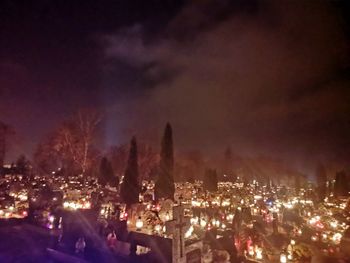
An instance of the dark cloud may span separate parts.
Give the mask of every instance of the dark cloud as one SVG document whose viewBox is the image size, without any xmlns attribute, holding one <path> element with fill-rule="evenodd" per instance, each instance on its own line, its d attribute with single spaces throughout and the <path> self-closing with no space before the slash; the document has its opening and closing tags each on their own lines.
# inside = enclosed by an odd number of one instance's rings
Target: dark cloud
<svg viewBox="0 0 350 263">
<path fill-rule="evenodd" d="M 329 3 L 317 1 L 260 1 L 239 13 L 228 1 L 222 1 L 212 9 L 214 1 L 207 1 L 202 5 L 195 1 L 183 9 L 153 41 L 147 41 L 141 25 L 125 28 L 116 34 L 107 36 L 106 50 L 106 58 L 119 59 L 136 67 L 144 67 L 143 77 L 158 80 L 150 91 L 119 109 L 119 117 L 125 110 L 125 124 L 121 124 L 149 134 L 158 129 L 168 120 L 174 125 L 178 149 L 191 148 L 200 148 L 207 152 L 222 149 L 231 143 L 236 152 L 246 154 L 262 154 L 287 157 L 293 161 L 321 159 L 325 156 L 334 158 L 349 157 L 348 145 L 350 93 L 348 87 L 349 83 L 340 73 L 345 70 L 348 56 L 346 47 L 347 43 L 337 11 Z M 129 116 L 134 116 L 136 122 L 130 121 Z M 164 74 L 172 77 L 158 78 Z"/>
</svg>

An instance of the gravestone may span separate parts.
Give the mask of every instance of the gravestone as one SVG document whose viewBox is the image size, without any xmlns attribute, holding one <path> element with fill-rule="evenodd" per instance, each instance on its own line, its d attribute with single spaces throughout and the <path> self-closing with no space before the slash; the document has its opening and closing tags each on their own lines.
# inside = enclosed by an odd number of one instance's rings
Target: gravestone
<svg viewBox="0 0 350 263">
<path fill-rule="evenodd" d="M 159 213 L 159 217 L 164 221 L 168 221 L 172 219 L 173 217 L 172 212 L 173 214 L 173 209 L 174 203 L 171 199 L 167 199 L 161 202 L 160 201 L 161 207 L 161 209 Z"/>
<path fill-rule="evenodd" d="M 186 242 L 185 250 L 186 256 L 186 263 L 201 263 L 202 261 L 202 256 L 203 244 L 202 240 L 197 240 L 195 241 L 191 240 L 191 242 Z"/>
</svg>

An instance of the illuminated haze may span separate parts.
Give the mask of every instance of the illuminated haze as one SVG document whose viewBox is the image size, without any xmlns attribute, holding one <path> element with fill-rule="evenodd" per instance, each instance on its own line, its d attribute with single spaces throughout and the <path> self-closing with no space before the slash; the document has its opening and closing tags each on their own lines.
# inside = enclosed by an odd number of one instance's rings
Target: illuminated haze
<svg viewBox="0 0 350 263">
<path fill-rule="evenodd" d="M 224 149 L 230 145 L 234 153 L 246 156 L 265 156 L 284 159 L 292 166 L 307 172 L 314 168 L 317 162 L 341 162 L 349 159 L 350 109 L 348 35 L 344 11 L 332 1 L 205 1 L 189 1 L 176 5 L 169 1 L 154 1 L 150 4 L 120 4 L 115 0 L 115 6 L 106 1 L 106 10 L 101 17 L 88 16 L 86 10 L 101 12 L 88 1 L 60 9 L 42 0 L 33 10 L 25 9 L 18 11 L 18 17 L 8 15 L 7 19 L 17 21 L 6 28 L 6 19 L 3 28 L 0 64 L 0 118 L 14 127 L 19 138 L 9 158 L 17 156 L 20 150 L 30 155 L 38 142 L 61 121 L 71 115 L 80 107 L 95 107 L 106 113 L 103 151 L 110 145 L 128 142 L 133 134 L 158 146 L 166 121 L 172 122 L 176 151 L 200 150 L 207 156 L 223 155 Z M 19 9 L 15 4 L 7 6 Z"/>
</svg>

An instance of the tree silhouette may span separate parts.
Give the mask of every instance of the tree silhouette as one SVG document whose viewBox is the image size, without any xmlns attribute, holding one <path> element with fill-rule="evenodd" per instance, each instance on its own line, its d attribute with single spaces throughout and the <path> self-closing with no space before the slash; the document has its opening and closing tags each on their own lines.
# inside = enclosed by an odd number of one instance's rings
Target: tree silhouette
<svg viewBox="0 0 350 263">
<path fill-rule="evenodd" d="M 79 110 L 78 113 L 71 118 L 65 121 L 47 137 L 45 141 L 39 144 L 34 157 L 36 165 L 44 172 L 50 172 L 59 168 L 64 168 L 70 174 L 86 174 L 91 171 L 98 160 L 97 149 L 92 146 L 95 138 L 97 129 L 101 119 L 101 115 L 92 110 Z"/>
<path fill-rule="evenodd" d="M 232 153 L 231 148 L 232 147 L 228 146 L 225 151 L 224 156 L 224 173 L 228 175 L 230 175 L 232 171 Z"/>
<path fill-rule="evenodd" d="M 174 182 L 174 160 L 173 147 L 172 130 L 171 125 L 167 122 L 165 129 L 164 135 L 162 139 L 159 170 L 158 177 L 155 186 L 155 195 L 156 199 L 164 198 L 165 199 L 169 198 L 173 200 L 174 198 L 175 187 Z"/>
<path fill-rule="evenodd" d="M 327 185 L 327 176 L 325 168 L 322 164 L 319 164 L 316 169 L 316 173 L 317 189 L 317 193 L 319 201 L 323 201 L 323 200 L 326 196 L 327 188 L 326 183 Z"/>
<path fill-rule="evenodd" d="M 211 191 L 209 192 L 213 192 L 217 191 L 218 178 L 217 173 L 215 169 L 206 169 L 204 176 L 203 185 L 204 190 Z"/>
<path fill-rule="evenodd" d="M 126 203 L 128 207 L 133 204 L 138 203 L 139 198 L 140 188 L 138 180 L 139 179 L 138 164 L 138 158 L 136 138 L 134 137 L 133 137 L 130 144 L 130 148 L 129 157 L 125 173 L 122 184 L 121 183 L 120 195 L 123 202 Z"/>
<path fill-rule="evenodd" d="M 344 170 L 343 171 L 337 172 L 336 175 L 334 187 L 334 193 L 335 197 L 344 196 L 349 196 L 350 187 L 349 178 Z"/>
<path fill-rule="evenodd" d="M 299 193 L 301 186 L 301 180 L 300 175 L 296 174 L 295 176 L 294 174 L 294 185 L 296 193 Z"/>
<path fill-rule="evenodd" d="M 0 121 L 0 171 L 3 166 L 8 146 L 8 136 L 12 135 L 14 134 L 14 130 L 8 125 Z"/>
<path fill-rule="evenodd" d="M 25 176 L 29 174 L 31 166 L 30 161 L 24 156 L 26 155 L 20 155 L 16 162 L 16 167 L 17 173 L 22 174 L 20 175 L 25 175 Z"/>
<path fill-rule="evenodd" d="M 99 180 L 100 184 L 104 186 L 107 184 L 108 184 L 112 186 L 117 186 L 119 183 L 119 178 L 116 176 L 115 175 L 111 164 L 109 160 L 105 157 L 104 156 L 101 160 L 100 165 L 99 176 Z"/>
</svg>

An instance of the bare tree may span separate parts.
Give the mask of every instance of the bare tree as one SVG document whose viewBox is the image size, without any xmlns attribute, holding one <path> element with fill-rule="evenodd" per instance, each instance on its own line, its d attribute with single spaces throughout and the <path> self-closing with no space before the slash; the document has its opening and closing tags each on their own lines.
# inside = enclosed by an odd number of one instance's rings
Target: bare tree
<svg viewBox="0 0 350 263">
<path fill-rule="evenodd" d="M 39 145 L 38 149 L 36 153 L 37 160 L 42 162 L 42 164 L 55 164 L 59 163 L 69 169 L 85 174 L 97 157 L 97 151 L 93 147 L 93 143 L 95 138 L 97 127 L 101 119 L 101 115 L 92 110 L 80 110 L 74 117 L 69 120 L 62 123 L 57 130 L 53 132 L 43 144 Z"/>
<path fill-rule="evenodd" d="M 87 110 L 83 110 L 85 111 L 80 110 L 77 115 L 77 119 L 78 134 L 80 134 L 82 141 L 82 156 L 80 164 L 81 164 L 82 173 L 84 174 L 89 164 L 88 161 L 88 155 L 90 151 L 94 136 L 97 126 L 101 120 L 101 115 L 96 112 L 97 111 Z"/>
</svg>

